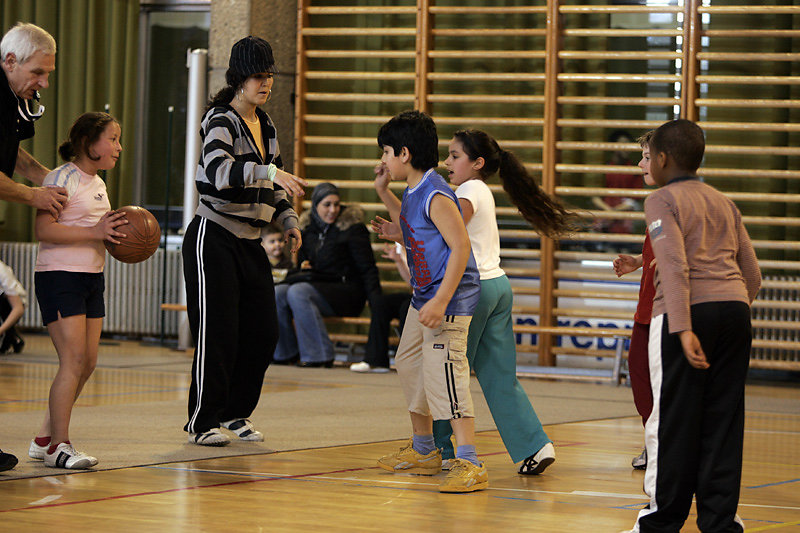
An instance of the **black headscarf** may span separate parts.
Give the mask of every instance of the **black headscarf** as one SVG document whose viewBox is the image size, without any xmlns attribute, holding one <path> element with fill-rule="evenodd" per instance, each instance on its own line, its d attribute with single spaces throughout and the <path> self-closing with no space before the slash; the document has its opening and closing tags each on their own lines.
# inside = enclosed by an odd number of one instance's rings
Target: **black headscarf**
<svg viewBox="0 0 800 533">
<path fill-rule="evenodd" d="M 316 186 L 313 191 L 311 197 L 311 218 L 315 224 L 325 231 L 327 230 L 328 226 L 319 216 L 317 212 L 317 206 L 323 199 L 330 195 L 335 195 L 340 197 L 339 189 L 334 185 L 325 181 Z"/>
</svg>

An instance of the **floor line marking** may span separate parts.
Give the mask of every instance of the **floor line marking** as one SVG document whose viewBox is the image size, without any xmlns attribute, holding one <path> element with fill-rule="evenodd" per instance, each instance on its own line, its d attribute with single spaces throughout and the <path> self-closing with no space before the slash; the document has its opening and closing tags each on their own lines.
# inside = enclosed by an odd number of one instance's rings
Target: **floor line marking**
<svg viewBox="0 0 800 533">
<path fill-rule="evenodd" d="M 800 435 L 800 431 L 787 431 L 767 430 L 745 429 L 745 433 L 762 434 L 775 434 L 796 435 Z"/>
<path fill-rule="evenodd" d="M 775 434 L 796 435 L 800 435 L 800 431 L 791 431 L 769 430 L 749 429 L 745 429 L 745 433 L 758 434 Z M 620 424 L 611 424 L 599 422 L 583 422 L 583 426 L 603 428 L 621 429 Z M 629 429 L 623 427 L 622 429 Z"/>
<path fill-rule="evenodd" d="M 35 507 L 23 507 L 0 510 L 0 513 L 57 507 L 72 505 L 124 499 L 142 496 L 146 496 L 200 489 L 239 485 L 243 484 L 274 480 L 275 479 L 294 479 L 323 474 L 331 474 L 339 472 L 348 472 L 364 469 L 345 469 L 330 472 L 320 473 L 301 474 L 274 478 L 251 479 L 216 483 L 208 485 L 199 485 L 136 493 L 123 494 L 112 496 L 66 502 L 45 504 Z"/>
<path fill-rule="evenodd" d="M 324 480 L 346 481 L 362 483 L 368 481 L 373 483 L 415 485 L 430 485 L 430 483 L 425 483 L 389 480 L 375 479 L 367 480 L 363 478 L 335 477 L 327 475 L 328 473 L 291 476 L 264 472 L 239 472 L 233 471 L 214 470 L 202 472 L 237 475 L 247 475 L 266 476 L 262 479 L 280 480 L 284 479 L 289 480 L 301 478 L 310 478 Z M 487 491 L 535 493 L 598 497 L 638 499 L 646 502 L 649 498 L 645 495 L 636 495 L 620 493 L 611 493 L 584 491 L 551 491 L 531 489 L 503 488 L 491 487 Z M 739 503 L 739 506 L 793 510 L 800 510 L 800 507 L 766 505 L 762 504 L 753 504 Z M 336 472 L 379 470 L 376 467 L 343 470 Z M 177 470 L 196 471 L 189 468 L 184 469 L 176 468 Z"/>
<path fill-rule="evenodd" d="M 135 395 L 168 393 L 189 391 L 188 387 L 174 387 L 176 388 L 171 388 L 124 392 L 105 393 L 85 394 L 80 396 L 81 400 L 91 398 L 114 397 L 121 397 Z M 44 403 L 48 402 L 48 397 L 43 398 L 33 399 L 25 399 L 21 400 L 17 399 L 5 399 L 0 402 L 0 404 L 39 403 Z M 93 407 L 98 405 L 83 404 L 85 405 L 77 405 L 83 407 Z"/>
<path fill-rule="evenodd" d="M 800 414 L 786 412 L 772 411 L 751 411 L 749 410 L 745 413 L 751 413 L 755 414 L 772 416 L 781 417 L 800 417 Z"/>
<path fill-rule="evenodd" d="M 57 503 L 46 503 L 32 507 L 26 507 L 0 510 L 0 513 L 38 509 L 131 498 L 141 496 L 146 496 L 191 490 L 239 485 L 266 481 L 285 480 L 315 480 L 348 481 L 352 482 L 389 485 L 420 485 L 429 486 L 433 484 L 401 480 L 391 480 L 338 477 L 330 476 L 332 474 L 372 470 L 378 470 L 377 467 L 346 469 L 324 472 L 290 475 L 256 472 L 244 472 L 182 468 L 173 467 L 164 469 L 206 472 L 231 475 L 258 476 L 265 476 L 254 479 L 249 479 L 161 490 L 126 494 L 91 499 Z M 508 488 L 496 488 L 490 487 L 487 491 L 502 492 L 581 496 L 612 498 L 639 498 L 643 501 L 647 500 L 646 496 L 637 496 L 620 493 L 604 493 L 584 491 L 554 491 Z M 777 509 L 800 510 L 800 507 L 778 506 L 739 503 L 739 506 Z M 772 528 L 785 526 L 766 526 Z"/>
<path fill-rule="evenodd" d="M 800 525 L 800 521 L 796 521 L 794 522 L 790 522 L 772 525 L 759 527 L 755 528 L 747 528 L 747 532 L 755 532 L 771 530 L 777 529 L 790 526 Z"/>
<path fill-rule="evenodd" d="M 778 506 L 759 504 L 751 504 L 739 503 L 738 505 L 741 507 L 751 507 L 766 508 L 773 509 L 794 510 L 800 510 L 800 507 L 786 506 Z"/>
<path fill-rule="evenodd" d="M 378 467 L 356 468 L 327 473 L 292 475 L 288 475 L 266 472 L 247 472 L 223 470 L 213 470 L 195 469 L 187 467 L 163 467 L 155 466 L 151 468 L 159 468 L 190 472 L 211 473 L 229 475 L 262 476 L 261 479 L 282 480 L 282 479 L 291 480 L 299 478 L 311 478 L 323 480 L 350 481 L 383 483 L 387 484 L 430 485 L 430 483 L 424 483 L 392 480 L 339 477 L 329 476 L 332 473 L 375 470 L 382 472 Z M 608 493 L 581 491 L 551 491 L 531 489 L 503 488 L 489 487 L 489 491 L 500 491 L 534 493 L 567 495 L 590 496 L 618 497 L 634 499 L 648 500 L 645 495 L 634 495 L 618 493 Z M 412 474 L 398 474 L 410 477 L 419 477 Z M 432 480 L 434 476 L 423 476 Z"/>
<path fill-rule="evenodd" d="M 645 495 L 624 494 L 620 493 L 599 492 L 589 491 L 572 491 L 571 494 L 585 496 L 610 497 L 624 498 L 628 499 L 645 500 L 650 499 Z"/>
<path fill-rule="evenodd" d="M 62 494 L 54 494 L 45 497 L 39 500 L 31 502 L 27 505 L 32 506 L 42 506 L 58 499 L 62 497 Z"/>
<path fill-rule="evenodd" d="M 794 479 L 783 481 L 764 484 L 760 485 L 745 487 L 743 488 L 752 489 L 756 489 L 768 487 L 773 486 L 786 484 L 800 481 L 800 478 L 795 478 L 797 479 Z"/>
</svg>

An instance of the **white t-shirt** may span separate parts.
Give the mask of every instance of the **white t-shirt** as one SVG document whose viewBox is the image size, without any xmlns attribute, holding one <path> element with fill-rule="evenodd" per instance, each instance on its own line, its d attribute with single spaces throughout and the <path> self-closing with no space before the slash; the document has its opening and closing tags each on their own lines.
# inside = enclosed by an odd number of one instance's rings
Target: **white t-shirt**
<svg viewBox="0 0 800 533">
<path fill-rule="evenodd" d="M 471 179 L 460 185 L 455 192 L 457 197 L 465 199 L 471 203 L 473 210 L 473 215 L 466 227 L 481 280 L 487 280 L 496 278 L 505 274 L 500 265 L 500 246 L 494 199 L 493 194 L 485 182 L 479 179 Z"/>
<path fill-rule="evenodd" d="M 48 173 L 43 182 L 43 186 L 60 186 L 66 189 L 68 198 L 59 216 L 57 222 L 66 226 L 94 227 L 102 216 L 111 209 L 105 184 L 99 176 L 86 174 L 73 163 L 67 163 Z M 61 244 L 40 242 L 35 271 L 63 271 L 93 273 L 103 272 L 105 257 L 104 243 L 99 239 L 71 244 Z"/>
<path fill-rule="evenodd" d="M 22 301 L 26 302 L 27 292 L 16 277 L 11 267 L 0 261 L 0 294 L 12 295 L 19 296 Z"/>
</svg>

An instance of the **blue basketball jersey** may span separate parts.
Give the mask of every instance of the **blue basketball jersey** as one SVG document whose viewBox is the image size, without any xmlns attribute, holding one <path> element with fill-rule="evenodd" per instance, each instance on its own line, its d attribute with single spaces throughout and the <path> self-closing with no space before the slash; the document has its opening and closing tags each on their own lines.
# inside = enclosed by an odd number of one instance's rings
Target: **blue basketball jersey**
<svg viewBox="0 0 800 533">
<path fill-rule="evenodd" d="M 404 239 L 413 290 L 412 304 L 417 311 L 436 294 L 445 273 L 451 251 L 430 217 L 430 208 L 433 197 L 438 194 L 442 194 L 454 202 L 460 211 L 460 207 L 456 196 L 446 182 L 434 169 L 430 169 L 416 186 L 405 189 L 401 208 L 400 223 Z M 476 308 L 480 294 L 480 286 L 479 275 L 475 260 L 470 249 L 468 264 L 464 274 L 446 310 L 447 315 L 471 316 Z"/>
</svg>

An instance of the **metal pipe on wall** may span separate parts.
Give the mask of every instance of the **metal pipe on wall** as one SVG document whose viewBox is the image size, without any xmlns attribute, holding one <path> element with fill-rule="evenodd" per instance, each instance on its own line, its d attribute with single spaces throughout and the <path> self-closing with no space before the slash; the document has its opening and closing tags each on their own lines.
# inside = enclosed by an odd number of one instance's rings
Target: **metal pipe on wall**
<svg viewBox="0 0 800 533">
<path fill-rule="evenodd" d="M 208 51 L 204 49 L 187 50 L 187 67 L 189 71 L 187 106 L 186 142 L 185 153 L 184 188 L 184 206 L 182 227 L 184 231 L 192 219 L 198 202 L 198 196 L 194 181 L 195 174 L 201 151 L 201 143 L 199 135 L 200 123 L 207 99 L 208 63 Z"/>
<path fill-rule="evenodd" d="M 188 85 L 184 183 L 184 195 L 182 228 L 184 232 L 194 216 L 198 201 L 198 195 L 194 178 L 202 147 L 199 135 L 200 123 L 208 96 L 208 51 L 204 49 L 187 50 L 187 64 L 189 81 Z M 183 314 L 178 334 L 178 349 L 188 349 L 191 345 L 191 335 L 187 315 Z M 179 289 L 179 303 L 186 304 L 185 284 L 181 281 Z"/>
</svg>

